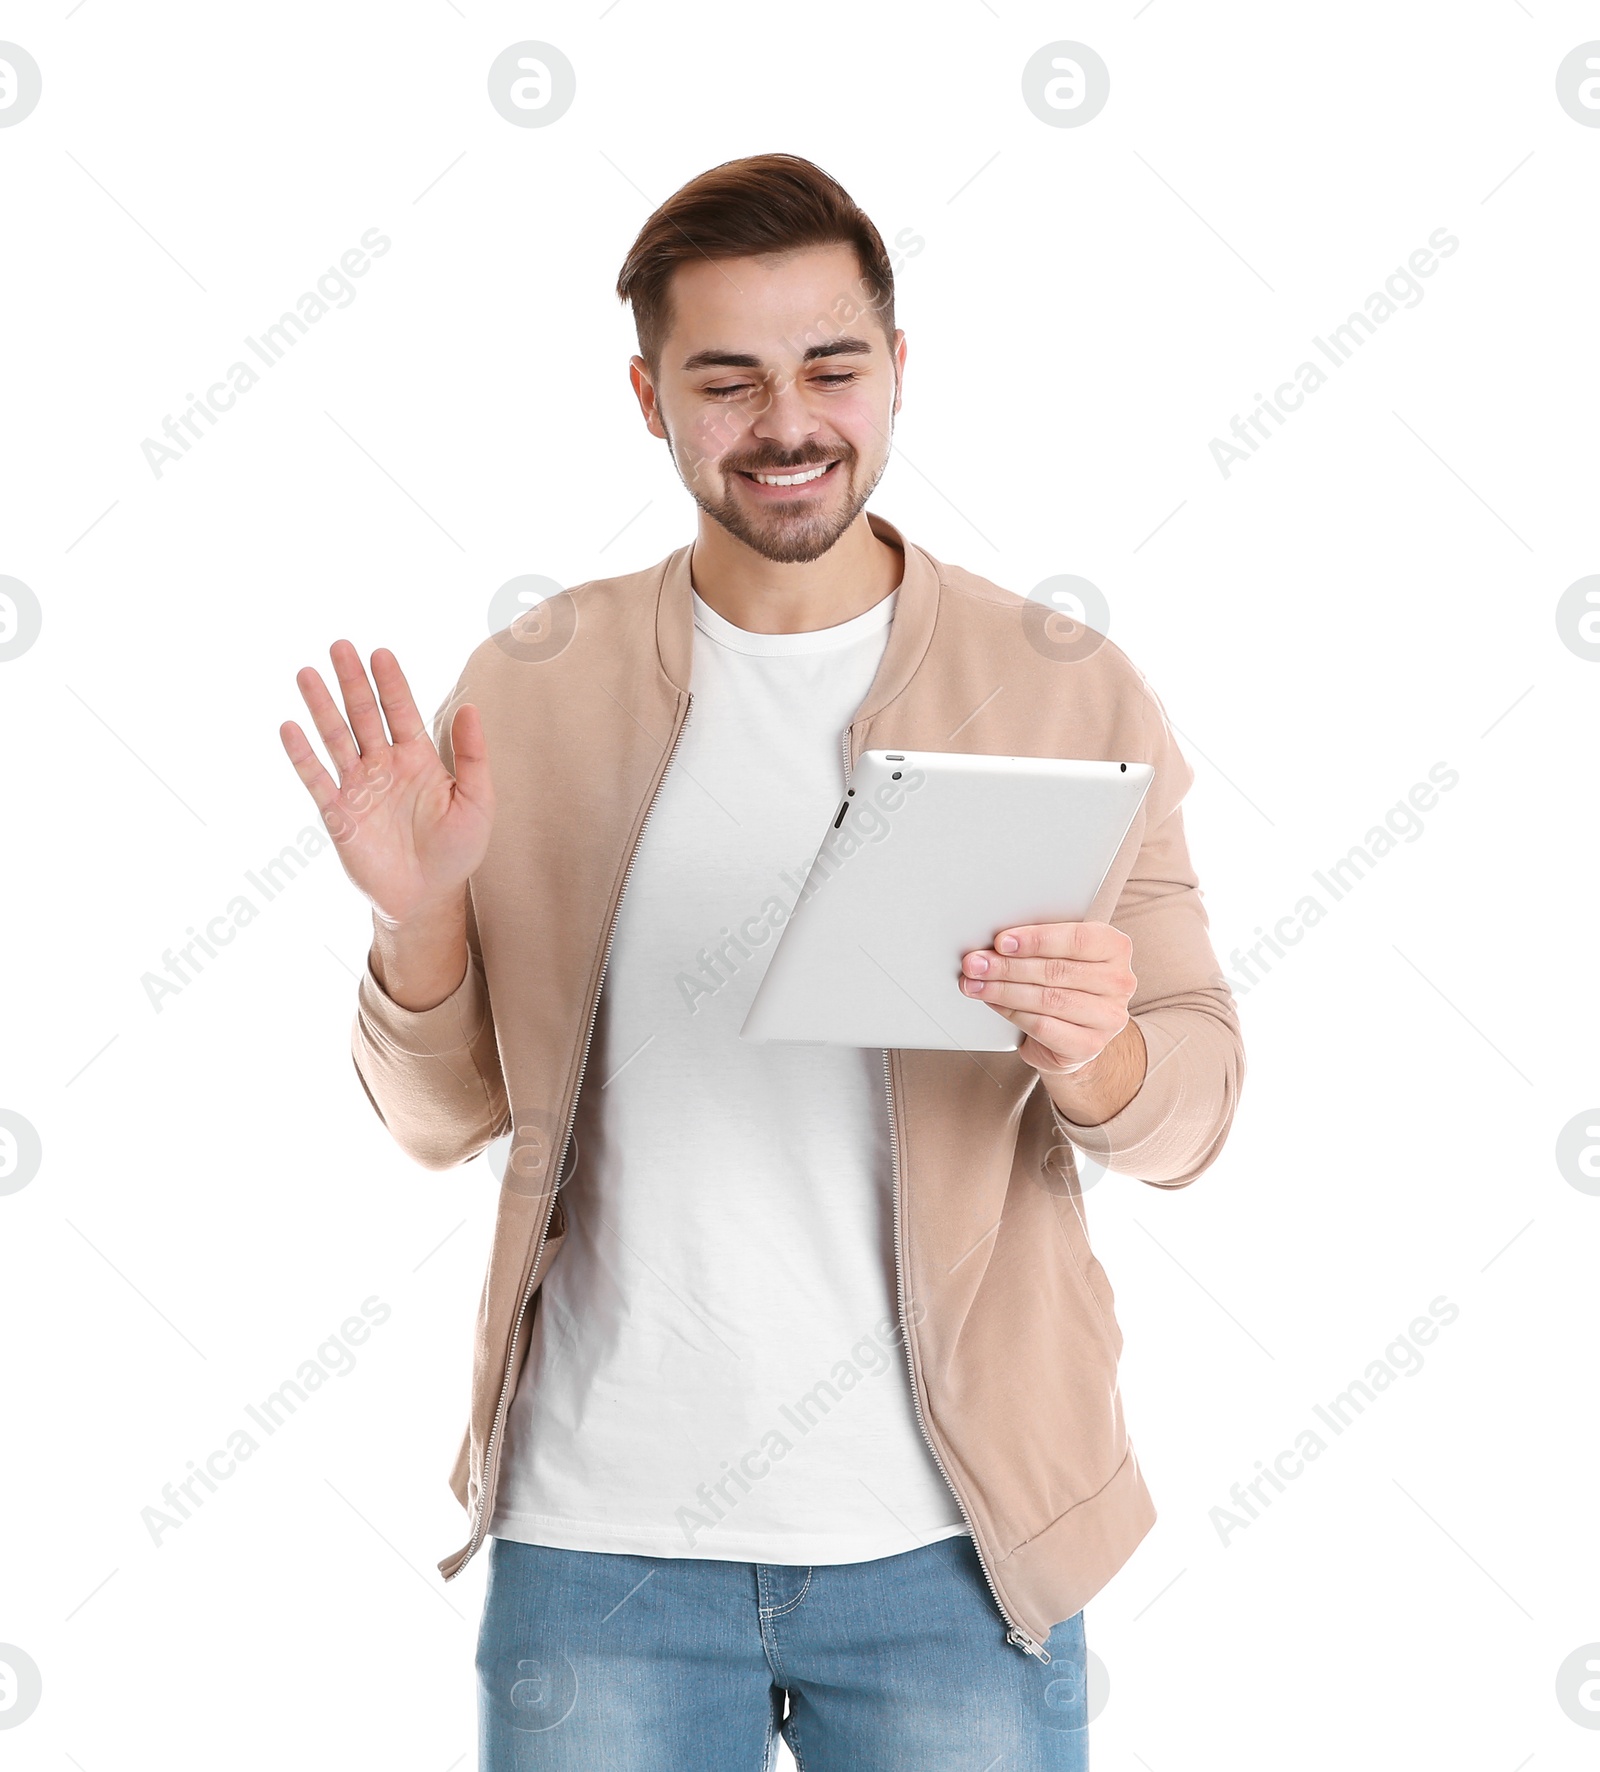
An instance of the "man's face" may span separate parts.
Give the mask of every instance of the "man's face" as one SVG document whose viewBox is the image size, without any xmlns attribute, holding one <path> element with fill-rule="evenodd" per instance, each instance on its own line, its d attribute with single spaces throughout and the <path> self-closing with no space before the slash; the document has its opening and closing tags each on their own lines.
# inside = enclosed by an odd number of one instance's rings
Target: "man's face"
<svg viewBox="0 0 1600 1772">
<path fill-rule="evenodd" d="M 652 433 L 668 441 L 679 476 L 700 507 L 739 540 L 774 562 L 805 562 L 824 555 L 860 513 L 887 464 L 905 354 L 905 333 L 896 329 L 892 349 L 862 287 L 854 250 L 841 244 L 776 255 L 687 263 L 673 274 L 673 327 L 663 346 L 659 385 L 652 385 L 642 356 L 632 358 L 632 377 Z M 821 467 L 821 476 L 790 485 L 763 484 L 757 474 L 793 475 Z"/>
</svg>

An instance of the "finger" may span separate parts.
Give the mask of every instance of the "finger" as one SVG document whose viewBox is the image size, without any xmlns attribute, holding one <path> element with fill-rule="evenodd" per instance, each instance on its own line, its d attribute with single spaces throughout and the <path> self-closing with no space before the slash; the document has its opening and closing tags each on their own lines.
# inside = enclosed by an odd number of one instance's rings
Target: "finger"
<svg viewBox="0 0 1600 1772">
<path fill-rule="evenodd" d="M 308 790 L 319 813 L 327 824 L 328 809 L 338 801 L 339 788 L 326 770 L 300 727 L 294 721 L 286 721 L 279 728 L 281 741 L 297 774 Z"/>
<path fill-rule="evenodd" d="M 998 932 L 992 946 L 999 954 L 1025 958 L 1047 956 L 1088 959 L 1105 957 L 1113 950 L 1108 940 L 1119 933 L 1104 924 L 1079 921 L 1010 926 Z"/>
<path fill-rule="evenodd" d="M 989 950 L 972 950 L 962 957 L 962 972 L 969 976 L 990 980 L 1014 980 L 1041 984 L 1082 985 L 1095 989 L 1094 982 L 1107 974 L 1107 960 L 1075 960 L 1051 956 L 1035 958 L 1008 957 Z"/>
<path fill-rule="evenodd" d="M 998 1009 L 1023 1011 L 1093 1028 L 1104 1016 L 1106 1003 L 1115 1000 L 1102 994 L 1053 986 L 1014 982 L 993 982 L 963 978 L 960 985 L 965 994 L 980 998 Z"/>
<path fill-rule="evenodd" d="M 392 742 L 397 744 L 409 742 L 420 736 L 426 736 L 428 729 L 417 708 L 408 683 L 393 652 L 385 648 L 378 648 L 371 654 L 371 671 Z"/>
<path fill-rule="evenodd" d="M 1075 1024 L 1021 1010 L 1000 1010 L 1003 1015 L 1040 1046 L 1070 1065 L 1087 1060 L 1096 1055 L 1108 1042 L 1099 1034 Z"/>
<path fill-rule="evenodd" d="M 364 758 L 385 747 L 388 741 L 377 702 L 358 653 L 348 640 L 338 640 L 329 649 L 339 682 L 352 733 Z"/>
<path fill-rule="evenodd" d="M 311 716 L 335 767 L 343 778 L 360 760 L 357 746 L 320 674 L 309 665 L 297 673 L 296 680 Z"/>
<path fill-rule="evenodd" d="M 469 804 L 486 812 L 493 809 L 493 790 L 488 766 L 487 747 L 480 713 L 474 704 L 465 703 L 456 711 L 451 728 L 451 745 L 457 791 Z"/>
</svg>

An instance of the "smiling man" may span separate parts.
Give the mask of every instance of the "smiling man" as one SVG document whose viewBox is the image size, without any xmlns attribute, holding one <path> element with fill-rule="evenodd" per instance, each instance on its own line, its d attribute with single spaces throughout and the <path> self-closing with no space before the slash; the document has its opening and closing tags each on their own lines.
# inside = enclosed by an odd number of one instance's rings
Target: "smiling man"
<svg viewBox="0 0 1600 1772">
<path fill-rule="evenodd" d="M 888 258 L 875 226 L 830 176 L 797 156 L 761 155 L 718 166 L 676 192 L 642 227 L 618 279 L 639 337 L 630 372 L 643 417 L 700 509 L 695 538 L 649 568 L 563 590 L 477 647 L 428 733 L 393 653 L 331 647 L 345 713 L 309 666 L 297 679 L 338 780 L 291 721 L 282 740 L 374 914 L 353 1036 L 355 1069 L 400 1146 L 429 1169 L 453 1168 L 510 1134 L 475 1342 L 470 1414 L 451 1479 L 471 1535 L 439 1568 L 452 1580 L 487 1541 L 489 1577 L 476 1650 L 483 1768 L 770 1768 L 780 1731 L 806 1770 L 1004 1766 L 1011 1772 L 1087 1766 L 1085 1603 L 1123 1566 L 1156 1517 L 1121 1414 L 1113 1292 L 1088 1243 L 1074 1149 L 1158 1189 L 1185 1186 L 1223 1149 L 1245 1075 L 1241 1033 L 1186 849 L 1180 804 L 1192 780 L 1154 691 L 1113 643 L 925 550 L 866 505 L 886 467 L 907 361 Z M 884 1050 L 742 1042 L 738 1032 L 780 929 L 863 747 L 1150 761 L 1155 777 L 1088 919 L 1005 930 L 962 962 L 960 984 L 1022 1030 L 1014 1053 Z"/>
</svg>

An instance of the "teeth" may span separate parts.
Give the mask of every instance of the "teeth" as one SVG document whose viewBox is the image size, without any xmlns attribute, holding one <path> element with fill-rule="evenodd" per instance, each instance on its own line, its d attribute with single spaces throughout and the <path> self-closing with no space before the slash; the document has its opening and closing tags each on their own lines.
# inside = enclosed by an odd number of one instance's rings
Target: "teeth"
<svg viewBox="0 0 1600 1772">
<path fill-rule="evenodd" d="M 764 484 L 783 486 L 801 484 L 819 477 L 828 470 L 832 463 L 805 471 L 789 475 L 756 474 L 751 477 Z"/>
</svg>

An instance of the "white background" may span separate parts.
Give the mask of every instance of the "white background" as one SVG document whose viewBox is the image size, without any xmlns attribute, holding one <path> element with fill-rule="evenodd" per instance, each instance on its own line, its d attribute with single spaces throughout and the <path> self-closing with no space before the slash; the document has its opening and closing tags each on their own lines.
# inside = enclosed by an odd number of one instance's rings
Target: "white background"
<svg viewBox="0 0 1600 1772">
<path fill-rule="evenodd" d="M 957 4 L 828 12 L 711 4 L 150 6 L 63 0 L 0 11 L 44 73 L 39 107 L 0 137 L 0 300 L 4 303 L 0 563 L 43 607 L 39 642 L 0 668 L 7 865 L 3 1106 L 38 1129 L 42 1167 L 0 1203 L 6 1430 L 0 1632 L 43 1670 L 43 1703 L 3 1746 L 16 1767 L 379 1765 L 435 1772 L 475 1764 L 472 1654 L 487 1559 L 446 1585 L 434 1566 L 467 1536 L 445 1478 L 465 1419 L 471 1332 L 498 1187 L 485 1161 L 427 1174 L 391 1144 L 347 1055 L 368 912 L 326 851 L 158 1013 L 140 980 L 313 820 L 276 728 L 304 714 L 293 676 L 338 637 L 396 649 L 430 715 L 485 629 L 490 594 L 522 572 L 570 583 L 647 566 L 692 536 L 695 510 L 627 386 L 632 324 L 612 285 L 650 209 L 708 165 L 771 148 L 806 154 L 839 178 L 894 243 L 909 354 L 894 459 L 870 504 L 931 552 L 1021 592 L 1064 572 L 1099 586 L 1113 636 L 1158 689 L 1197 776 L 1185 813 L 1218 953 L 1238 992 L 1250 1073 L 1224 1155 L 1187 1190 L 1103 1176 L 1086 1197 L 1125 1333 L 1123 1403 L 1160 1522 L 1088 1611 L 1096 1769 L 1430 1764 L 1495 1772 L 1593 1767 L 1600 1740 L 1557 1703 L 1559 1666 L 1600 1634 L 1594 1531 L 1597 1199 L 1557 1165 L 1560 1130 L 1595 1107 L 1595 664 L 1562 642 L 1560 593 L 1597 570 L 1594 310 L 1600 137 L 1556 103 L 1555 69 L 1600 16 L 1563 0 L 1284 6 Z M 182 460 L 156 477 L 139 447 L 373 227 L 393 248 Z M 393 1312 L 336 1378 L 157 1548 L 140 1516 L 374 1294 Z M 1271 440 L 1225 478 L 1208 447 L 1442 227 L 1460 247 Z M 1372 1407 L 1226 1545 L 1211 1515 L 1442 1295 L 1460 1315 Z M 1253 988 L 1235 961 L 1440 763 L 1461 779 Z M 549 128 L 513 128 L 486 100 L 488 64 L 524 38 L 556 43 L 577 68 L 577 101 Z M 1083 127 L 1049 128 L 1021 102 L 1023 64 L 1060 37 L 1090 43 L 1111 69 L 1110 102 Z"/>
</svg>

